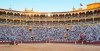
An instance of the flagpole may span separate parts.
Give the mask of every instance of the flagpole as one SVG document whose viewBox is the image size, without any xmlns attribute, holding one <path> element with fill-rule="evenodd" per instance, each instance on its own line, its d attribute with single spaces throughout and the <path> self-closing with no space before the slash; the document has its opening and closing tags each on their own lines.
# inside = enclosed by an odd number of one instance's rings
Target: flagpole
<svg viewBox="0 0 100 51">
<path fill-rule="evenodd" d="M 10 11 L 11 9 L 11 4 L 9 9 Z"/>
<path fill-rule="evenodd" d="M 80 4 L 80 9 L 81 7 L 81 2 Z"/>
<path fill-rule="evenodd" d="M 81 4 L 80 7 L 81 9 Z"/>
</svg>

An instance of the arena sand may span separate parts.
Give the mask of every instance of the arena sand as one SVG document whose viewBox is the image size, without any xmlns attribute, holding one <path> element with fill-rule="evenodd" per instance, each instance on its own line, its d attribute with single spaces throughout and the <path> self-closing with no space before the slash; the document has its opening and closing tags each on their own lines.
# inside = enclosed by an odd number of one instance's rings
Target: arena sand
<svg viewBox="0 0 100 51">
<path fill-rule="evenodd" d="M 92 45 L 83 45 L 75 44 L 77 45 L 73 44 L 59 44 L 47 43 L 43 43 L 45 44 L 41 43 L 39 44 L 37 43 L 35 44 L 19 44 L 18 46 L 14 45 L 15 46 L 5 45 L 0 45 L 0 51 L 100 51 L 100 46 Z"/>
</svg>

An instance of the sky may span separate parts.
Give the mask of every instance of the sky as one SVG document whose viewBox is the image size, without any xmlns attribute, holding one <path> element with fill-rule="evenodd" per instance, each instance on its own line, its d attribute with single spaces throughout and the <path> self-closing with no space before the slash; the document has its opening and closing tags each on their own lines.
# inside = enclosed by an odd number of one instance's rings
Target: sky
<svg viewBox="0 0 100 51">
<path fill-rule="evenodd" d="M 96 1 L 96 2 L 100 2 L 100 0 L 4 0 L 0 0 L 0 8 L 9 9 L 10 5 L 11 5 L 12 10 L 23 11 L 24 11 L 26 7 L 29 11 L 30 10 L 33 8 L 34 12 L 58 12 L 71 11 L 73 6 L 75 7 L 75 9 L 81 8 L 80 7 L 80 2 L 83 6 L 81 7 L 84 9 L 86 9 L 86 5 L 89 4 L 94 3 Z"/>
</svg>

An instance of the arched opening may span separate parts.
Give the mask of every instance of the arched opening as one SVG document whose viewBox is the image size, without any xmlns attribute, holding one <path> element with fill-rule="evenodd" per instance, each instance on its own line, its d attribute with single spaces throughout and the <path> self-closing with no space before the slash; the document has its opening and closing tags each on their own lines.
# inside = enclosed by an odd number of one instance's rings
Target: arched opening
<svg viewBox="0 0 100 51">
<path fill-rule="evenodd" d="M 74 17 L 74 13 L 72 13 L 72 17 Z"/>
<path fill-rule="evenodd" d="M 63 14 L 59 14 L 59 19 L 63 18 Z"/>
<path fill-rule="evenodd" d="M 30 16 L 33 20 L 34 15 L 32 14 Z"/>
<path fill-rule="evenodd" d="M 47 15 L 43 14 L 43 18 L 44 17 Z"/>
<path fill-rule="evenodd" d="M 14 16 L 17 16 L 17 13 L 14 13 Z"/>
<path fill-rule="evenodd" d="M 67 15 L 69 14 L 65 14 L 65 17 L 69 16 Z"/>
<path fill-rule="evenodd" d="M 30 19 L 31 19 L 31 17 L 28 13 L 27 15 L 27 18 Z"/>
<path fill-rule="evenodd" d="M 6 12 L 4 10 L 3 14 L 6 15 Z"/>
<path fill-rule="evenodd" d="M 33 15 L 34 19 L 37 19 L 36 14 Z"/>
<path fill-rule="evenodd" d="M 81 15 L 81 17 L 85 17 L 85 12 L 82 12 Z"/>
<path fill-rule="evenodd" d="M 62 14 L 62 17 L 64 17 L 64 14 Z"/>
<path fill-rule="evenodd" d="M 55 18 L 59 15 L 56 14 L 53 14 L 53 19 L 57 19 Z"/>
<path fill-rule="evenodd" d="M 80 18 L 82 14 L 82 13 L 80 11 L 79 16 Z"/>
<path fill-rule="evenodd" d="M 16 18 L 20 19 L 20 14 L 18 13 L 14 13 L 14 18 Z M 20 20 L 14 20 L 14 25 L 19 25 L 20 24 Z"/>
<path fill-rule="evenodd" d="M 13 13 L 12 12 L 8 12 L 7 15 L 7 17 L 9 17 L 13 18 Z"/>
<path fill-rule="evenodd" d="M 29 18 L 29 14 L 27 14 L 28 19 Z"/>
<path fill-rule="evenodd" d="M 86 16 L 89 16 L 89 11 L 87 11 L 86 14 Z"/>
<path fill-rule="evenodd" d="M 42 14 L 41 13 L 40 17 L 42 20 L 44 18 Z"/>
<path fill-rule="evenodd" d="M 76 13 L 75 16 L 76 17 L 78 18 L 78 13 Z"/>
<path fill-rule="evenodd" d="M 11 15 L 13 15 L 12 11 L 10 14 Z"/>
<path fill-rule="evenodd" d="M 21 18 L 26 18 L 26 14 L 22 13 L 24 14 L 21 14 Z"/>
<path fill-rule="evenodd" d="M 98 12 L 97 10 L 94 10 L 94 16 L 96 16 Z"/>
<path fill-rule="evenodd" d="M 14 18 L 18 17 L 17 16 L 17 13 L 14 13 Z"/>
<path fill-rule="evenodd" d="M 7 11 L 7 15 L 10 15 L 9 11 L 8 13 Z"/>
<path fill-rule="evenodd" d="M 77 15 L 77 13 L 73 13 L 72 16 L 73 17 L 77 18 L 78 13 Z"/>
<path fill-rule="evenodd" d="M 68 18 L 68 14 L 65 14 L 65 18 Z"/>
<path fill-rule="evenodd" d="M 18 14 L 17 12 L 17 16 L 20 16 L 19 12 Z"/>
<path fill-rule="evenodd" d="M 31 18 L 32 17 L 35 15 L 31 14 Z"/>
<path fill-rule="evenodd" d="M 71 14 L 69 12 L 68 17 L 69 18 L 71 18 Z"/>
<path fill-rule="evenodd" d="M 91 10 L 89 13 L 89 16 L 92 16 L 93 14 L 93 12 Z"/>
<path fill-rule="evenodd" d="M 59 15 L 57 13 L 55 18 L 58 19 Z"/>
<path fill-rule="evenodd" d="M 36 14 L 35 17 L 39 17 L 39 14 Z"/>
<path fill-rule="evenodd" d="M 2 11 L 0 11 L 0 15 L 2 15 Z"/>
<path fill-rule="evenodd" d="M 29 20 L 30 15 L 28 14 L 26 15 Z"/>
<path fill-rule="evenodd" d="M 62 14 L 59 14 L 59 17 L 62 17 Z"/>
<path fill-rule="evenodd" d="M 55 14 L 53 14 L 53 17 L 55 17 Z"/>
<path fill-rule="evenodd" d="M 4 11 L 0 11 L 0 15 L 6 15 L 6 12 Z"/>
<path fill-rule="evenodd" d="M 32 15 L 35 17 L 36 17 L 36 14 Z"/>
<path fill-rule="evenodd" d="M 100 10 L 99 11 L 98 9 L 97 14 L 100 15 Z"/>
<path fill-rule="evenodd" d="M 43 17 L 42 13 L 40 16 L 41 17 Z"/>
<path fill-rule="evenodd" d="M 58 14 L 56 14 L 56 17 L 58 17 Z"/>
</svg>

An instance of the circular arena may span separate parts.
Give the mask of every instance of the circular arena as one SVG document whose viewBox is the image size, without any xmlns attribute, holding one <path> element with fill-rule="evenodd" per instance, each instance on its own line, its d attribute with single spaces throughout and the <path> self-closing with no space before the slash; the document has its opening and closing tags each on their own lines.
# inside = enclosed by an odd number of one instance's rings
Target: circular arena
<svg viewBox="0 0 100 51">
<path fill-rule="evenodd" d="M 73 9 L 72 7 L 73 11 L 63 12 L 34 12 L 32 8 L 32 10 L 30 10 L 25 9 L 25 11 L 18 11 L 10 9 L 4 9 L 0 8 L 0 51 L 100 51 L 100 19 L 100 3 L 97 2 L 95 3 L 88 4 L 86 9 L 79 8 L 79 10 L 75 10 L 74 6 Z M 94 7 L 91 7 L 92 6 Z"/>
</svg>

